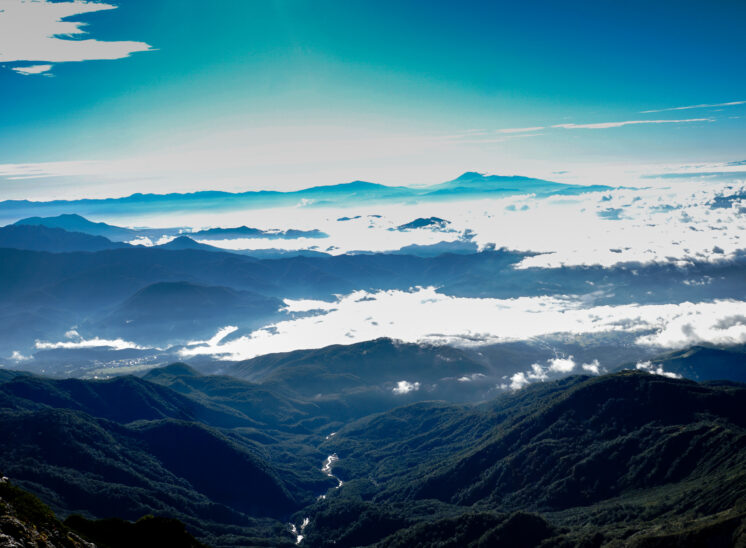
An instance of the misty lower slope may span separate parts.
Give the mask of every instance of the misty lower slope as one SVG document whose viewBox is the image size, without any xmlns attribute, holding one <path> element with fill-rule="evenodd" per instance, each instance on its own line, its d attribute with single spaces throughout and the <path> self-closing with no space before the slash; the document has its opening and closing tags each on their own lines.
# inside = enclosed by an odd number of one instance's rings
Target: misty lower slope
<svg viewBox="0 0 746 548">
<path fill-rule="evenodd" d="M 305 350 L 261 356 L 254 359 L 218 367 L 219 375 L 200 375 L 177 365 L 155 370 L 144 376 L 147 380 L 164 385 L 200 401 L 218 402 L 272 425 L 278 425 L 298 431 L 327 432 L 345 423 L 363 416 L 415 401 L 438 399 L 469 401 L 484 399 L 484 395 L 495 389 L 487 374 L 492 371 L 475 357 L 454 347 L 410 344 L 383 338 L 351 345 L 337 345 L 315 350 Z M 474 377 L 478 380 L 463 383 L 458 380 Z"/>
<path fill-rule="evenodd" d="M 365 387 L 400 377 L 434 379 L 474 372 L 481 364 L 459 349 L 401 344 L 384 339 L 362 344 L 267 356 L 232 366 L 251 381 L 225 375 L 205 375 L 182 363 L 153 370 L 143 378 L 123 377 L 107 381 L 59 380 L 6 373 L 0 380 L 0 469 L 63 514 L 80 511 L 88 516 L 135 519 L 148 512 L 182 520 L 198 538 L 216 546 L 293 545 L 288 520 L 298 525 L 308 517 L 303 545 L 314 546 L 475 546 L 674 545 L 683 538 L 725 538 L 712 546 L 728 546 L 742 537 L 746 506 L 746 386 L 730 382 L 702 384 L 632 371 L 597 377 L 571 377 L 511 392 L 477 405 L 429 401 L 423 388 L 399 395 L 389 388 L 366 392 Z M 318 398 L 315 375 L 327 378 L 326 397 Z"/>
<path fill-rule="evenodd" d="M 650 364 L 653 369 L 661 368 L 665 371 L 698 381 L 729 380 L 740 382 L 746 382 L 746 345 L 737 345 L 724 348 L 705 346 L 696 346 L 666 354 L 650 360 Z"/>
<path fill-rule="evenodd" d="M 472 392 L 472 386 L 467 387 L 457 380 L 466 376 L 483 376 L 491 371 L 487 364 L 474 355 L 453 347 L 405 343 L 385 338 L 349 345 L 335 345 L 319 349 L 265 355 L 227 367 L 226 372 L 233 376 L 261 383 L 296 397 L 311 398 L 320 403 L 337 397 L 356 398 L 356 407 L 375 405 L 375 400 L 381 400 L 381 405 L 387 407 L 405 395 L 419 399 L 459 399 L 466 392 Z"/>
<path fill-rule="evenodd" d="M 114 308 L 112 312 L 97 322 L 97 327 L 103 331 L 134 338 L 154 344 L 183 339 L 185 335 L 210 338 L 214 333 L 215 324 L 239 322 L 246 327 L 258 327 L 271 320 L 282 306 L 281 300 L 260 295 L 250 291 L 236 290 L 226 287 L 200 285 L 183 281 L 153 283 L 141 289 Z"/>
<path fill-rule="evenodd" d="M 370 254 L 262 259 L 214 250 L 128 247 L 98 251 L 57 253 L 0 248 L 0 359 L 9 364 L 14 353 L 28 357 L 42 350 L 44 363 L 34 370 L 52 371 L 71 362 L 65 348 L 82 348 L 66 336 L 75 330 L 84 339 L 127 340 L 129 350 L 140 348 L 142 355 L 154 356 L 194 340 L 208 340 L 227 324 L 237 326 L 244 333 L 297 315 L 280 311 L 283 299 L 322 299 L 330 302 L 354 292 L 402 291 L 409 294 L 413 287 L 437 287 L 439 296 L 472 298 L 565 297 L 576 295 L 595 305 L 642 304 L 696 302 L 732 297 L 746 289 L 743 256 L 716 263 L 695 263 L 684 266 L 651 264 L 619 265 L 615 267 L 568 267 L 549 269 L 515 269 L 526 253 L 488 249 L 478 253 L 440 253 L 427 257 L 400 254 Z M 719 279 L 718 284 L 691 284 L 692 279 Z M 36 226 L 17 225 L 13 229 L 62 230 Z M 114 349 L 108 359 L 118 360 Z M 37 345 L 37 341 L 49 343 L 47 347 Z"/>
<path fill-rule="evenodd" d="M 279 429 L 308 433 L 318 428 L 317 419 L 322 413 L 318 403 L 284 395 L 270 387 L 225 375 L 203 375 L 186 365 L 178 363 L 149 371 L 143 378 L 151 383 L 168 387 L 172 391 L 188 396 L 188 400 L 200 402 L 206 405 L 216 405 L 232 410 L 249 421 L 255 421 L 266 428 Z"/>
</svg>

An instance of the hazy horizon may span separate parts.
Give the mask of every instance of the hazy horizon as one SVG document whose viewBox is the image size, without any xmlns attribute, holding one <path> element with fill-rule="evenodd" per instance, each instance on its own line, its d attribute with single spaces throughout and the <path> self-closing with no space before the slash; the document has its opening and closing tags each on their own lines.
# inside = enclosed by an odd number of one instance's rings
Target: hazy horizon
<svg viewBox="0 0 746 548">
<path fill-rule="evenodd" d="M 417 4 L 348 2 L 226 2 L 216 6 L 135 0 L 119 4 L 5 0 L 0 17 L 0 92 L 6 105 L 0 137 L 0 181 L 5 199 L 51 199 L 122 196 L 138 192 L 290 190 L 362 180 L 388 185 L 418 185 L 445 182 L 467 171 L 535 177 L 575 184 L 634 185 L 694 173 L 697 178 L 743 177 L 746 121 L 745 71 L 740 24 L 746 14 L 742 2 L 725 2 L 699 10 L 695 4 L 630 2 L 618 6 L 544 2 L 537 6 L 470 3 L 457 8 L 446 3 Z"/>
</svg>

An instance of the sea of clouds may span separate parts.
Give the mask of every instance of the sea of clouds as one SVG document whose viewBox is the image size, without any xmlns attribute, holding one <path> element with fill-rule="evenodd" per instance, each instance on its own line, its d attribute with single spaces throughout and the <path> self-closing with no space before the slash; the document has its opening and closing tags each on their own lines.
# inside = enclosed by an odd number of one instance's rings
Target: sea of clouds
<svg viewBox="0 0 746 548">
<path fill-rule="evenodd" d="M 540 253 L 526 257 L 516 268 L 596 265 L 608 267 L 624 263 L 687 264 L 693 262 L 728 261 L 746 248 L 746 184 L 740 182 L 679 181 L 572 196 L 557 196 L 541 199 L 528 195 L 491 199 L 400 204 L 365 204 L 343 209 L 301 204 L 293 208 L 224 212 L 184 213 L 133 218 L 131 225 L 158 227 L 185 226 L 188 230 L 246 225 L 262 229 L 319 229 L 329 238 L 204 240 L 206 244 L 236 250 L 280 249 L 289 251 L 314 250 L 332 254 L 394 251 L 410 245 L 425 246 L 447 242 L 469 242 L 479 249 L 498 247 Z M 384 337 L 410 342 L 476 346 L 554 336 L 617 333 L 631 334 L 636 345 L 661 351 L 705 343 L 722 345 L 746 343 L 746 303 L 740 295 L 710 301 L 597 306 L 581 296 L 559 295 L 505 299 L 456 297 L 441 293 L 434 286 L 385 291 L 355 291 L 330 301 L 285 300 L 286 319 L 250 332 L 235 326 L 215 326 L 215 335 L 208 340 L 192 340 L 171 349 L 184 359 L 200 356 L 223 360 L 242 360 L 269 353 L 353 343 Z M 536 364 L 506 380 L 503 387 L 517 389 L 528 383 L 572 372 L 603 373 L 602 363 L 576 363 L 572 357 L 558 357 L 552 363 Z M 85 338 L 74 332 L 61 342 L 37 341 L 36 350 L 106 347 L 144 349 L 138 344 L 120 339 Z M 437 217 L 449 221 L 443 226 L 403 230 L 398 227 L 417 218 Z M 402 393 L 419 389 L 408 381 L 395 389 Z M 719 283 L 711 278 L 690 283 Z"/>
<path fill-rule="evenodd" d="M 541 199 L 530 195 L 509 196 L 504 198 L 455 201 L 423 201 L 405 204 L 363 204 L 350 208 L 327 208 L 305 203 L 292 208 L 175 214 L 130 219 L 130 223 L 151 226 L 187 226 L 196 229 L 245 225 L 262 229 L 318 229 L 328 234 L 329 238 L 284 240 L 252 238 L 201 241 L 206 244 L 232 250 L 255 250 L 280 249 L 288 251 L 311 250 L 335 254 L 358 252 L 391 252 L 410 245 L 425 246 L 445 242 L 470 241 L 480 250 L 490 246 L 543 253 L 526 259 L 518 267 L 555 267 L 565 265 L 612 265 L 627 262 L 679 262 L 724 260 L 746 247 L 746 182 L 693 181 L 657 182 L 649 187 L 619 188 L 604 192 L 591 192 L 577 196 L 555 196 Z M 414 219 L 436 217 L 450 221 L 446 228 L 396 229 Z M 277 227 L 279 218 L 286 226 Z"/>
<path fill-rule="evenodd" d="M 179 353 L 184 357 L 207 355 L 229 360 L 248 359 L 262 354 L 359 342 L 384 337 L 405 341 L 471 346 L 523 340 L 561 334 L 573 335 L 614 332 L 639 333 L 635 340 L 636 344 L 663 349 L 681 348 L 698 343 L 733 344 L 746 343 L 746 302 L 741 300 L 715 300 L 710 302 L 644 305 L 588 306 L 581 298 L 548 296 L 508 299 L 455 297 L 442 294 L 432 287 L 408 290 L 396 290 L 372 292 L 359 291 L 339 297 L 335 302 L 286 300 L 287 310 L 291 312 L 317 311 L 316 314 L 278 322 L 247 334 L 240 334 L 235 327 L 222 327 L 211 340 L 189 342 Z"/>
</svg>

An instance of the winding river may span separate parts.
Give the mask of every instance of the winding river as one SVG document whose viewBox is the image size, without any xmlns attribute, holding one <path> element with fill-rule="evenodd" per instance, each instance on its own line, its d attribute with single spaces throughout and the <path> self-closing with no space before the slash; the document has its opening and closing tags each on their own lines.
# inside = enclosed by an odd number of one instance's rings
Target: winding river
<svg viewBox="0 0 746 548">
<path fill-rule="evenodd" d="M 334 489 L 338 489 L 342 486 L 344 482 L 334 475 L 332 471 L 333 464 L 340 460 L 336 453 L 334 453 L 326 458 L 322 466 L 321 471 L 329 477 L 337 480 L 338 484 Z M 304 538 L 304 530 L 310 524 L 310 519 L 306 516 L 299 527 L 292 523 L 290 525 L 290 532 L 296 537 L 296 545 L 300 545 Z M 321 500 L 326 498 L 325 493 L 317 497 Z"/>
</svg>

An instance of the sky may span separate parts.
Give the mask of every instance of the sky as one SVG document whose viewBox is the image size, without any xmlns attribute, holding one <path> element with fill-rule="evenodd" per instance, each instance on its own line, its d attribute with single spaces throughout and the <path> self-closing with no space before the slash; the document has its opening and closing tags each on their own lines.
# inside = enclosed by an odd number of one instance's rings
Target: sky
<svg viewBox="0 0 746 548">
<path fill-rule="evenodd" d="M 426 184 L 451 180 L 466 171 L 537 176 L 565 182 L 624 184 L 627 179 L 690 172 L 746 171 L 746 47 L 743 40 L 746 5 L 743 1 L 579 2 L 381 2 L 291 0 L 192 2 L 130 0 L 103 2 L 28 0 L 0 0 L 0 199 L 48 199 L 204 190 L 292 189 L 357 180 L 394 184 Z"/>
</svg>

